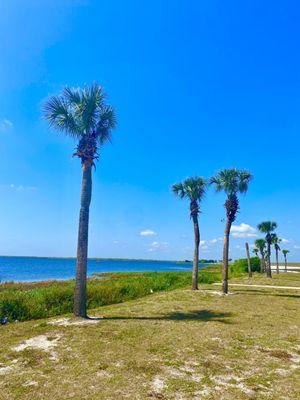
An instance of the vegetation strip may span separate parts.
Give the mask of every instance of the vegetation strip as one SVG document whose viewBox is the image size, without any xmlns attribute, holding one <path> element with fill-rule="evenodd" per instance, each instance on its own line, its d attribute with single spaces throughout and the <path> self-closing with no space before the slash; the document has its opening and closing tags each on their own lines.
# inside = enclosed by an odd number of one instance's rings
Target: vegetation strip
<svg viewBox="0 0 300 400">
<path fill-rule="evenodd" d="M 248 284 L 244 284 L 230 283 L 230 286 L 250 287 L 266 288 L 269 289 L 269 288 L 276 289 L 283 289 L 296 290 L 300 290 L 300 287 L 279 286 L 273 285 L 264 285 Z M 217 285 L 219 286 L 222 284 L 218 283 L 213 283 L 213 285 Z"/>
</svg>

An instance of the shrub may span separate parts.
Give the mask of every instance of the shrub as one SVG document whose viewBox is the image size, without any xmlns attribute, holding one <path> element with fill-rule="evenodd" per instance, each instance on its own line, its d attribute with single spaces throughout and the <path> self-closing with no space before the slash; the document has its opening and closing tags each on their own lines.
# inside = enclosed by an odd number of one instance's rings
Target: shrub
<svg viewBox="0 0 300 400">
<path fill-rule="evenodd" d="M 244 259 L 239 259 L 234 261 L 229 267 L 229 271 L 231 274 L 231 276 L 236 276 L 236 274 L 238 274 L 248 272 L 248 263 L 247 258 L 242 258 Z M 260 259 L 257 257 L 251 257 L 250 260 L 251 268 L 252 272 L 260 272 Z"/>
</svg>

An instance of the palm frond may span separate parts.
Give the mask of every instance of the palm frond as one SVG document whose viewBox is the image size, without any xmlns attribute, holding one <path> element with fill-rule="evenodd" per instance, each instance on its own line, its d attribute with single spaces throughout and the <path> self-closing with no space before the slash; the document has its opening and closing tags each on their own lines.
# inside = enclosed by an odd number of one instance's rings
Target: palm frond
<svg viewBox="0 0 300 400">
<path fill-rule="evenodd" d="M 258 229 L 260 232 L 269 234 L 274 231 L 277 227 L 277 223 L 273 221 L 264 221 L 259 224 L 258 225 Z"/>
<path fill-rule="evenodd" d="M 107 141 L 111 141 L 111 131 L 116 128 L 116 117 L 114 108 L 110 106 L 105 106 L 99 111 L 98 118 L 98 122 L 95 130 L 97 138 L 101 146 L 103 144 Z"/>
<path fill-rule="evenodd" d="M 68 103 L 71 107 L 72 105 L 79 106 L 82 102 L 82 94 L 80 89 L 79 88 L 75 88 L 65 87 L 62 92 L 62 96 Z"/>
<path fill-rule="evenodd" d="M 214 184 L 217 192 L 222 191 L 222 190 L 229 196 L 235 195 L 238 193 L 244 193 L 248 190 L 248 186 L 251 179 L 252 179 L 252 176 L 248 171 L 240 170 L 234 168 L 231 169 L 224 169 L 218 172 L 215 176 L 210 179 L 210 184 Z"/>
<path fill-rule="evenodd" d="M 64 132 L 73 137 L 81 137 L 84 135 L 92 135 L 98 142 L 101 145 L 110 139 L 111 130 L 116 127 L 116 119 L 115 112 L 112 106 L 105 104 L 105 94 L 102 88 L 99 84 L 95 83 L 83 88 L 73 88 L 65 87 L 60 95 L 52 97 L 46 102 L 43 108 L 43 112 L 46 119 L 52 127 Z"/>
<path fill-rule="evenodd" d="M 183 187 L 183 185 L 180 181 L 180 183 L 176 183 L 172 185 L 172 190 L 174 194 L 181 198 L 185 198 L 186 196 L 186 194 Z"/>
<path fill-rule="evenodd" d="M 73 112 L 66 101 L 62 96 L 51 96 L 45 104 L 43 108 L 45 119 L 49 122 L 50 126 L 69 135 L 69 136 L 76 137 L 80 136 L 81 132 Z"/>
<path fill-rule="evenodd" d="M 258 239 L 256 240 L 255 241 L 255 245 L 258 249 L 263 250 L 265 249 L 266 245 L 266 240 L 264 239 Z"/>
<path fill-rule="evenodd" d="M 192 201 L 201 201 L 204 196 L 206 189 L 208 183 L 206 179 L 202 177 L 191 177 L 189 178 L 188 178 L 182 182 L 174 185 L 172 187 L 173 192 L 181 198 L 188 198 Z"/>
</svg>

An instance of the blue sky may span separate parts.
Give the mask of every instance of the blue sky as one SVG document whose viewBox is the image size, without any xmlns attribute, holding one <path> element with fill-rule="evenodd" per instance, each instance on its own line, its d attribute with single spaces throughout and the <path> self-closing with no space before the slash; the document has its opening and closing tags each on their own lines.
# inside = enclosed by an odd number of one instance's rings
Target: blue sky
<svg viewBox="0 0 300 400">
<path fill-rule="evenodd" d="M 300 169 L 297 162 L 300 142 L 300 7 L 297 1 L 230 1 L 212 0 L 208 2 L 168 0 L 150 2 L 111 0 L 93 1 L 3 0 L 0 6 L 0 158 L 0 221 L 0 254 L 21 255 L 72 256 L 76 253 L 77 225 L 81 178 L 80 161 L 71 157 L 76 143 L 49 129 L 41 116 L 41 106 L 48 95 L 57 93 L 64 85 L 79 86 L 96 80 L 103 85 L 117 111 L 118 127 L 114 134 L 113 144 L 104 147 L 94 178 L 90 233 L 90 256 L 168 259 L 183 259 L 192 257 L 193 233 L 186 202 L 175 199 L 170 190 L 171 184 L 192 175 L 210 176 L 223 167 L 247 168 L 253 173 L 254 179 L 246 196 L 241 197 L 241 208 L 231 242 L 231 256 L 243 257 L 245 240 L 254 243 L 257 223 L 270 219 L 279 222 L 278 235 L 286 240 L 283 246 L 291 250 L 290 259 L 300 260 L 299 210 L 300 198 Z M 220 258 L 224 225 L 224 196 L 210 189 L 201 207 L 201 257 Z"/>
</svg>

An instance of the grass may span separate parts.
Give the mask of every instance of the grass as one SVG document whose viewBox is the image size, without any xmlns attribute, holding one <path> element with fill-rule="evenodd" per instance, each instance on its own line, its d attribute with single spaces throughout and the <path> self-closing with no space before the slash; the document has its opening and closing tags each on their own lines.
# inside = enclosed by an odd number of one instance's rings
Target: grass
<svg viewBox="0 0 300 400">
<path fill-rule="evenodd" d="M 8 317 L 10 321 L 22 321 L 43 318 L 72 312 L 73 306 L 74 281 L 48 281 L 50 282 L 30 283 L 6 283 L 0 284 L 0 317 Z M 88 279 L 88 309 L 106 305 L 119 303 L 137 298 L 160 291 L 173 290 L 179 288 L 188 287 L 191 283 L 191 272 L 159 272 L 102 274 L 97 275 L 100 279 Z M 220 280 L 220 266 L 213 265 L 200 271 L 199 278 L 199 283 L 212 283 Z M 235 270 L 234 275 L 241 275 L 241 271 Z"/>
<path fill-rule="evenodd" d="M 46 319 L 21 323 L 13 323 L 1 327 L 0 362 L 0 400 L 71 399 L 107 400 L 120 399 L 165 399 L 172 400 L 207 399 L 238 400 L 249 399 L 262 400 L 299 399 L 300 385 L 300 344 L 299 293 L 289 290 L 270 289 L 256 290 L 252 288 L 231 287 L 229 296 L 218 296 L 219 288 L 202 283 L 201 291 L 195 292 L 183 288 L 157 293 L 118 304 L 104 306 L 90 312 L 94 315 L 103 315 L 104 319 L 96 323 L 62 326 L 50 324 L 53 320 Z M 29 348 L 19 351 L 14 350 L 22 341 L 38 337 L 54 344 L 49 349 Z M 300 275 L 280 273 L 279 277 L 274 275 L 273 283 L 282 286 L 290 279 L 289 286 L 300 286 Z M 255 274 L 251 282 L 260 284 L 262 278 Z M 245 277 L 233 279 L 240 283 L 245 282 Z"/>
</svg>

